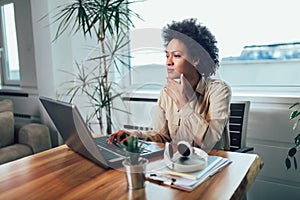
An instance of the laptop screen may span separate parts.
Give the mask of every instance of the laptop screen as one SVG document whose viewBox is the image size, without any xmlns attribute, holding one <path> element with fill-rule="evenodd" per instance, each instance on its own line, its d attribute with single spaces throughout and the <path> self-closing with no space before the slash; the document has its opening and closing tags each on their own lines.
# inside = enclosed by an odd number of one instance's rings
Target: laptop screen
<svg viewBox="0 0 300 200">
<path fill-rule="evenodd" d="M 101 153 L 96 145 L 79 112 L 79 111 L 75 105 L 60 101 L 41 96 L 39 98 L 41 102 L 55 126 L 69 148 L 99 165 L 108 169 L 109 165 Z"/>
</svg>

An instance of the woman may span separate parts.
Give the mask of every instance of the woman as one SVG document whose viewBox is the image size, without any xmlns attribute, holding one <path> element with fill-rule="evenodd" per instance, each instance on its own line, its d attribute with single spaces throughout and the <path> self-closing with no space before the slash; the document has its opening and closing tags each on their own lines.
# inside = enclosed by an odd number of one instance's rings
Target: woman
<svg viewBox="0 0 300 200">
<path fill-rule="evenodd" d="M 111 135 L 108 139 L 108 143 L 112 143 L 115 140 L 119 141 L 124 139 L 125 135 L 135 134 L 142 138 L 146 138 L 151 141 L 162 142 L 171 142 L 176 143 L 182 140 L 188 141 L 192 145 L 209 150 L 213 148 L 225 150 L 229 150 L 229 108 L 231 97 L 231 92 L 230 88 L 225 82 L 211 78 L 215 73 L 219 65 L 218 56 L 218 50 L 215 38 L 207 28 L 201 24 L 197 24 L 195 19 L 187 19 L 180 22 L 174 22 L 166 26 L 163 30 L 163 36 L 166 47 L 166 65 L 168 74 L 166 84 L 164 88 L 161 92 L 158 101 L 158 110 L 154 118 L 155 119 L 153 131 L 142 132 L 138 131 L 121 130 Z"/>
</svg>

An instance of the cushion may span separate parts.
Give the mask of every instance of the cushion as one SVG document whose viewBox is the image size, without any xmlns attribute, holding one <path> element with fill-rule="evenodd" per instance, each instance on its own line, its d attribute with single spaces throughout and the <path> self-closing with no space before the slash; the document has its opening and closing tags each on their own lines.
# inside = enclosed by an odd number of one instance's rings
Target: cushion
<svg viewBox="0 0 300 200">
<path fill-rule="evenodd" d="M 8 111 L 4 112 L 1 112 L 0 115 L 0 148 L 6 146 L 10 145 L 14 143 L 14 117 L 12 112 Z"/>
<path fill-rule="evenodd" d="M 0 165 L 4 163 L 19 159 L 20 158 L 27 156 L 34 154 L 33 153 L 30 147 L 26 145 L 20 144 L 16 144 L 1 148 L 0 149 Z"/>
<path fill-rule="evenodd" d="M 20 130 L 18 135 L 19 143 L 24 144 L 25 144 L 31 147 L 34 153 L 37 153 L 51 148 L 51 141 L 49 129 L 47 126 L 40 124 L 35 123 L 31 123 L 23 126 Z"/>
<path fill-rule="evenodd" d="M 0 112 L 9 111 L 13 112 L 13 104 L 12 100 L 7 99 L 3 99 L 5 100 L 0 101 Z"/>
</svg>

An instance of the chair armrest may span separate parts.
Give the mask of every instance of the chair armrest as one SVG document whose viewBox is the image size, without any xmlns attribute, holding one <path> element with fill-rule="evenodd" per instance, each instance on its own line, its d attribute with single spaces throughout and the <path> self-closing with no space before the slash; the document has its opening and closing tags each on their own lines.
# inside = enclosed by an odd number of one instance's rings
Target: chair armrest
<svg viewBox="0 0 300 200">
<path fill-rule="evenodd" d="M 236 152 L 244 153 L 249 152 L 254 150 L 254 148 L 252 147 L 243 147 L 245 148 L 241 148 L 235 151 Z"/>
<path fill-rule="evenodd" d="M 33 151 L 33 153 L 37 153 L 51 148 L 51 141 L 49 129 L 48 127 L 42 124 L 32 123 L 23 126 L 19 131 L 18 138 L 18 142 L 21 144 L 25 144 L 31 147 Z"/>
</svg>

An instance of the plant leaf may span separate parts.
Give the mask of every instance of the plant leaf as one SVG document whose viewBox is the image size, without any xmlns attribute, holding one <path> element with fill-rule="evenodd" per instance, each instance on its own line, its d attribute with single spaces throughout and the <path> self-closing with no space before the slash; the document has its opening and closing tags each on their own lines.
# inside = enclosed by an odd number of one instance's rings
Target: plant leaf
<svg viewBox="0 0 300 200">
<path fill-rule="evenodd" d="M 294 110 L 291 114 L 290 116 L 290 120 L 294 119 L 295 118 L 300 115 L 300 112 L 298 110 Z"/>
<path fill-rule="evenodd" d="M 290 149 L 288 153 L 289 156 L 292 157 L 296 154 L 297 150 L 294 146 L 293 148 Z"/>
<path fill-rule="evenodd" d="M 295 138 L 295 143 L 297 147 L 300 146 L 300 132 Z"/>
<path fill-rule="evenodd" d="M 295 156 L 293 160 L 294 160 L 294 166 L 296 170 L 297 168 L 297 161 Z"/>
<path fill-rule="evenodd" d="M 135 27 L 134 26 L 130 18 L 133 17 L 141 18 L 139 15 L 130 9 L 129 9 L 128 5 L 139 1 L 112 0 L 108 1 L 89 0 L 77 0 L 65 5 L 56 6 L 56 10 L 57 14 L 54 15 L 54 23 L 59 23 L 54 40 L 58 39 L 64 32 L 70 28 L 70 32 L 74 34 L 81 30 L 84 36 L 88 34 L 92 37 L 92 30 L 96 30 L 95 31 L 98 41 L 104 40 L 107 30 L 112 36 L 116 32 L 118 33 L 120 29 L 126 30 L 129 26 Z"/>
<path fill-rule="evenodd" d="M 289 158 L 287 157 L 285 160 L 285 164 L 288 170 L 289 169 L 291 168 L 291 162 Z"/>
<path fill-rule="evenodd" d="M 292 130 L 296 130 L 297 127 L 299 122 L 300 118 L 297 120 L 296 120 L 292 128 Z"/>
<path fill-rule="evenodd" d="M 297 102 L 295 103 L 288 108 L 291 109 L 300 104 L 300 102 Z"/>
</svg>

